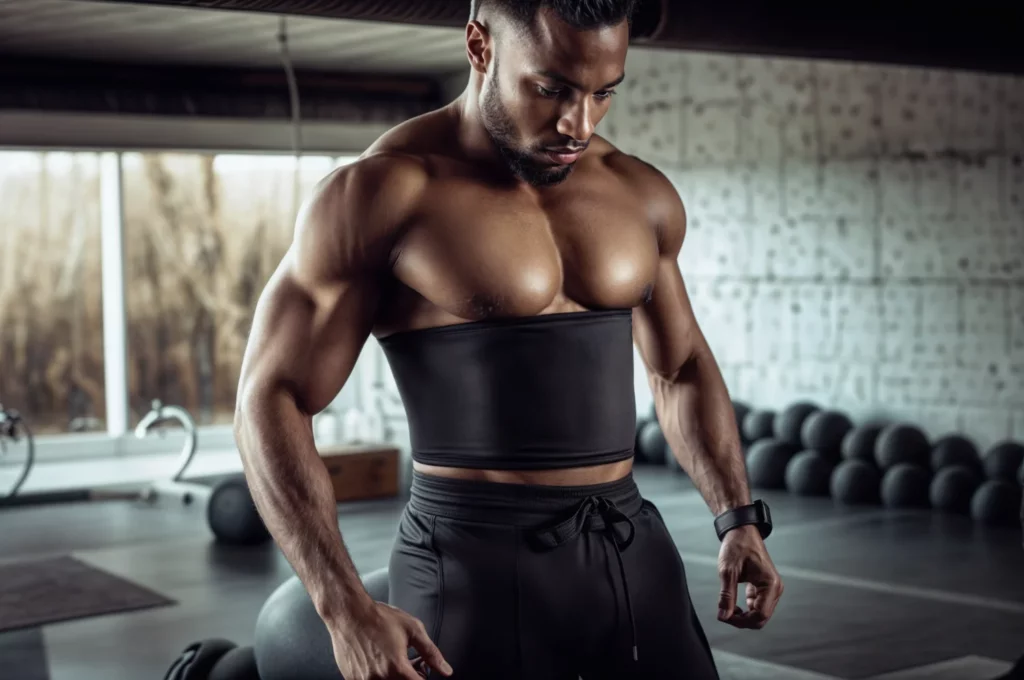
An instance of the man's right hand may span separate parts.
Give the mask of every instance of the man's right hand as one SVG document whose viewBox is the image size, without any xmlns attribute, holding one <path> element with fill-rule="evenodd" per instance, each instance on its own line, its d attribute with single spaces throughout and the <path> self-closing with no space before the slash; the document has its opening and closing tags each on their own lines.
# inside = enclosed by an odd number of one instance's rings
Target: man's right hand
<svg viewBox="0 0 1024 680">
<path fill-rule="evenodd" d="M 346 617 L 343 623 L 329 627 L 336 662 L 345 680 L 420 680 L 424 677 L 408 657 L 408 650 L 411 646 L 420 654 L 423 663 L 447 677 L 452 675 L 452 669 L 429 637 L 422 622 L 402 610 L 382 602 L 374 602 L 369 606 Z"/>
</svg>

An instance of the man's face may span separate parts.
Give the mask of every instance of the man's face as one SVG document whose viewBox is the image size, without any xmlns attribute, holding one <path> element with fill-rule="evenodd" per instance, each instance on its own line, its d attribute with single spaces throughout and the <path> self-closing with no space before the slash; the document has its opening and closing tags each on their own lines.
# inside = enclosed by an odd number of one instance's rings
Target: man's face
<svg viewBox="0 0 1024 680">
<path fill-rule="evenodd" d="M 580 31 L 563 22 L 551 10 L 543 9 L 538 12 L 533 36 L 520 39 L 510 31 L 500 37 L 483 86 L 480 105 L 483 123 L 513 174 L 524 182 L 539 187 L 555 185 L 565 180 L 571 173 L 579 155 L 587 146 L 599 122 L 607 113 L 614 87 L 622 80 L 629 38 L 626 20 L 615 26 Z"/>
</svg>

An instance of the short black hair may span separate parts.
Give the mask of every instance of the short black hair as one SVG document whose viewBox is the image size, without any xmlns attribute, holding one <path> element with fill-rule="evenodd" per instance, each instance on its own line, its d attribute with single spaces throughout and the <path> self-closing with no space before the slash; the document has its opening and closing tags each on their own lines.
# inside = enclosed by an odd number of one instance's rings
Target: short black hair
<svg viewBox="0 0 1024 680">
<path fill-rule="evenodd" d="M 624 20 L 631 22 L 637 0 L 472 0 L 470 16 L 470 20 L 475 20 L 482 7 L 492 8 L 510 20 L 519 28 L 529 30 L 533 25 L 537 12 L 542 8 L 549 8 L 563 21 L 577 29 L 583 30 L 615 25 Z"/>
</svg>

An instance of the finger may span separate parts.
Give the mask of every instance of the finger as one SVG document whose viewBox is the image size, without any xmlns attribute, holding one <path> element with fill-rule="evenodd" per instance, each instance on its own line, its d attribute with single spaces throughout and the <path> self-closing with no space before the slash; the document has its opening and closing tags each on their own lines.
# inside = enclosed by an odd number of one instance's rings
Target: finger
<svg viewBox="0 0 1024 680">
<path fill-rule="evenodd" d="M 731 614 L 727 617 L 720 619 L 725 623 L 734 627 L 743 629 L 752 628 L 752 623 L 748 618 L 748 614 L 736 606 Z"/>
<path fill-rule="evenodd" d="M 719 620 L 726 621 L 733 613 L 735 609 L 737 588 L 738 586 L 738 570 L 730 567 L 719 566 L 719 575 L 721 583 L 721 588 L 718 605 L 719 610 L 718 615 Z"/>
<path fill-rule="evenodd" d="M 423 677 L 427 677 L 428 669 L 426 662 L 420 657 L 418 656 L 409 660 L 418 674 Z"/>
<path fill-rule="evenodd" d="M 728 623 L 738 628 L 749 629 L 761 629 L 766 625 L 768 618 L 762 613 L 755 610 L 744 612 L 739 612 L 729 619 Z"/>
<path fill-rule="evenodd" d="M 423 661 L 436 670 L 446 676 L 452 675 L 453 670 L 434 643 L 429 638 L 422 623 L 413 618 L 408 630 L 411 644 L 421 656 Z"/>
<path fill-rule="evenodd" d="M 403 680 L 422 680 L 425 676 L 418 672 L 414 666 L 409 661 L 400 662 L 396 669 L 397 677 Z"/>
<path fill-rule="evenodd" d="M 755 611 L 761 614 L 766 621 L 773 615 L 776 605 L 781 594 L 780 590 L 774 587 L 761 589 L 751 601 L 749 607 L 750 611 Z"/>
</svg>

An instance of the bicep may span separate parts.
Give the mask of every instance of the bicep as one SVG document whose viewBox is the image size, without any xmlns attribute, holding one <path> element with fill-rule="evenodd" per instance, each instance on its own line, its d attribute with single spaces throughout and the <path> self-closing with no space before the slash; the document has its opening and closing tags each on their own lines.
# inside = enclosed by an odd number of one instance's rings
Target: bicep
<svg viewBox="0 0 1024 680">
<path fill-rule="evenodd" d="M 284 259 L 262 294 L 256 308 L 242 369 L 239 400 L 243 401 L 247 396 L 283 390 L 289 393 L 303 412 L 311 415 L 319 412 L 333 400 L 348 378 L 370 333 L 377 299 L 376 287 L 357 278 L 346 279 L 310 286 L 298 272 L 294 247 Z"/>
<path fill-rule="evenodd" d="M 649 299 L 635 309 L 633 315 L 635 344 L 649 372 L 671 380 L 697 353 L 706 349 L 706 341 L 698 325 L 678 261 L 685 237 L 687 219 L 685 209 L 674 187 L 662 174 L 655 171 L 648 185 L 653 191 L 649 201 L 650 218 L 658 240 L 658 262 L 652 294 Z"/>
<path fill-rule="evenodd" d="M 393 232 L 393 216 L 401 207 L 402 201 L 375 189 L 387 177 L 387 159 L 376 159 L 370 163 L 364 161 L 322 182 L 299 212 L 293 242 L 258 300 L 242 370 L 239 400 L 284 388 L 296 401 L 302 412 L 312 415 L 326 407 L 343 387 L 372 329 L 380 293 L 380 283 L 387 269 Z M 382 214 L 382 206 L 387 207 L 392 214 Z"/>
</svg>

